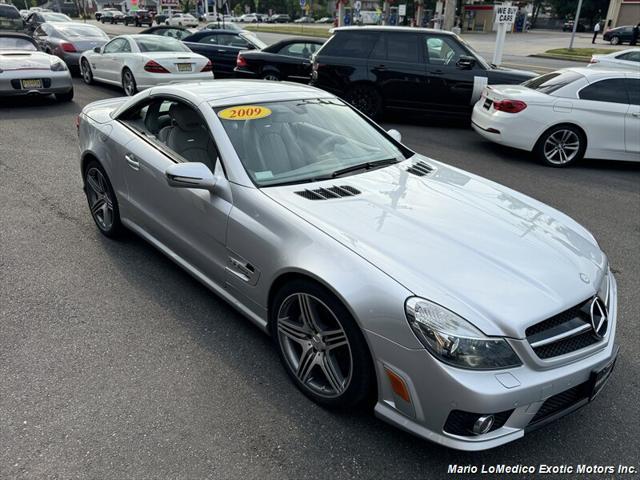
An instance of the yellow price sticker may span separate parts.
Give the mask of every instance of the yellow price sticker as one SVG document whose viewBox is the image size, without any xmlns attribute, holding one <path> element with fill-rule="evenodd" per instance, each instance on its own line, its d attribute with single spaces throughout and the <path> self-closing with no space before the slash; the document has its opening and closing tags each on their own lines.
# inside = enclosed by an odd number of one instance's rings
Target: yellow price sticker
<svg viewBox="0 0 640 480">
<path fill-rule="evenodd" d="M 237 106 L 224 109 L 218 112 L 219 117 L 226 120 L 251 120 L 263 118 L 270 116 L 272 112 L 269 108 L 255 105 L 246 105 L 242 106 Z"/>
</svg>

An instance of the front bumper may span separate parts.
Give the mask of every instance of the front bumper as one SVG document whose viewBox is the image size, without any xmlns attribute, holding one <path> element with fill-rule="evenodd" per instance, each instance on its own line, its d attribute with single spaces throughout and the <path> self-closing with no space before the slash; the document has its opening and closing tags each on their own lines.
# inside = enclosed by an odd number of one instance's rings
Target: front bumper
<svg viewBox="0 0 640 480">
<path fill-rule="evenodd" d="M 72 77 L 68 71 L 58 72 L 47 70 L 26 70 L 24 71 L 6 71 L 0 74 L 0 96 L 8 97 L 32 95 L 46 95 L 67 93 L 73 89 Z M 38 79 L 42 81 L 42 88 L 31 88 L 23 89 L 21 85 L 21 80 L 29 80 L 32 79 Z"/>
<path fill-rule="evenodd" d="M 549 365 L 534 360 L 535 355 L 526 340 L 508 340 L 522 360 L 523 366 L 506 370 L 486 371 L 473 371 L 460 369 L 443 364 L 422 349 L 414 350 L 405 348 L 371 332 L 366 332 L 376 358 L 379 398 L 374 412 L 382 419 L 420 437 L 455 449 L 473 451 L 492 448 L 523 437 L 525 433 L 567 414 L 589 402 L 587 390 L 594 372 L 610 364 L 616 356 L 618 347 L 614 343 L 617 318 L 617 287 L 612 276 L 609 312 L 610 321 L 606 337 L 593 349 L 586 349 L 583 356 L 567 355 L 566 362 L 560 357 Z M 453 411 L 472 412 L 478 414 L 504 414 L 504 423 L 488 433 L 477 435 L 452 434 L 444 428 Z M 394 392 L 386 372 L 391 371 L 403 380 L 410 394 L 410 401 L 406 402 Z"/>
</svg>

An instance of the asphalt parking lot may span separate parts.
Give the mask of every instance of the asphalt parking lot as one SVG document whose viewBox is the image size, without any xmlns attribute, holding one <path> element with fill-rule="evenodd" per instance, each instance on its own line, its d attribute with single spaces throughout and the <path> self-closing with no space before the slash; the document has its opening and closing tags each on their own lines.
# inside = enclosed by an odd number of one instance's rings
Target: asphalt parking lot
<svg viewBox="0 0 640 480">
<path fill-rule="evenodd" d="M 611 381 L 593 404 L 513 443 L 486 452 L 468 453 L 449 450 L 413 437 L 385 424 L 366 412 L 336 413 L 321 409 L 302 395 L 288 379 L 269 340 L 235 311 L 136 236 L 115 243 L 102 237 L 92 223 L 81 188 L 75 119 L 82 107 L 93 100 L 122 95 L 117 88 L 85 85 L 77 78 L 75 102 L 63 105 L 47 99 L 0 103 L 0 456 L 1 478 L 355 478 L 445 478 L 448 464 L 638 464 L 640 425 L 639 345 L 640 277 L 640 165 L 590 160 L 568 170 L 544 168 L 523 153 L 486 143 L 462 122 L 445 124 L 434 120 L 386 118 L 384 126 L 401 130 L 404 142 L 417 151 L 512 187 L 562 210 L 590 229 L 608 254 L 619 284 L 619 341 L 622 353 Z"/>
</svg>

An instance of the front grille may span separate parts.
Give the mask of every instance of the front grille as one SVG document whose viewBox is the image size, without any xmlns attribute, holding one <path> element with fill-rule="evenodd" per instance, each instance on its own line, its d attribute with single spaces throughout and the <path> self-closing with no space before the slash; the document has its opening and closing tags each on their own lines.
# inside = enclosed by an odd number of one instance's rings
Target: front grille
<svg viewBox="0 0 640 480">
<path fill-rule="evenodd" d="M 543 404 L 530 422 L 529 425 L 539 422 L 555 414 L 567 409 L 581 401 L 588 398 L 589 382 L 584 383 L 559 393 L 547 399 Z"/>
<path fill-rule="evenodd" d="M 338 198 L 354 196 L 360 194 L 361 192 L 353 187 L 346 185 L 336 186 L 328 188 L 322 188 L 311 190 L 307 189 L 295 192 L 297 194 L 309 200 L 325 200 L 334 198 Z"/>
<path fill-rule="evenodd" d="M 475 436 L 472 430 L 474 424 L 478 417 L 489 414 L 474 413 L 458 410 L 453 410 L 450 413 L 445 424 L 444 429 L 447 432 L 455 435 L 464 436 Z M 496 430 L 504 425 L 514 410 L 509 410 L 493 414 L 494 422 L 489 432 Z"/>
<path fill-rule="evenodd" d="M 603 340 L 595 335 L 591 326 L 590 307 L 593 299 L 589 299 L 548 319 L 531 326 L 526 329 L 525 333 L 527 340 L 538 357 L 542 359 L 549 359 L 579 350 Z M 558 339 L 550 343 L 546 342 L 553 337 L 570 332 L 575 329 L 579 329 L 573 335 Z"/>
<path fill-rule="evenodd" d="M 407 168 L 407 172 L 408 172 L 417 176 L 423 176 L 427 175 L 433 171 L 433 167 L 422 161 L 418 161 Z"/>
</svg>

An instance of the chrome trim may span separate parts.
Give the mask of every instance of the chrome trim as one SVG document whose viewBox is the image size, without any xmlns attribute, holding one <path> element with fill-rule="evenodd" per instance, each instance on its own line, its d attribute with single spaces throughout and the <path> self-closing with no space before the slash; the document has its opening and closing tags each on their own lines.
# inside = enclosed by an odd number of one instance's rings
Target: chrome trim
<svg viewBox="0 0 640 480">
<path fill-rule="evenodd" d="M 577 335 L 586 331 L 592 329 L 592 325 L 586 322 L 584 325 L 562 333 L 530 344 L 533 349 L 562 340 L 569 337 Z"/>
</svg>

